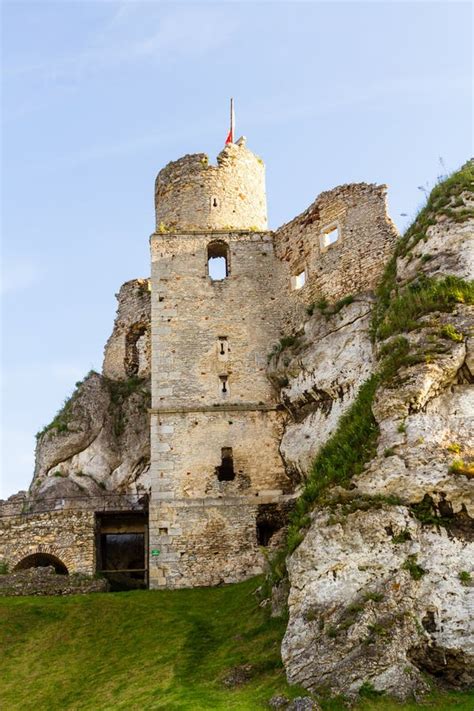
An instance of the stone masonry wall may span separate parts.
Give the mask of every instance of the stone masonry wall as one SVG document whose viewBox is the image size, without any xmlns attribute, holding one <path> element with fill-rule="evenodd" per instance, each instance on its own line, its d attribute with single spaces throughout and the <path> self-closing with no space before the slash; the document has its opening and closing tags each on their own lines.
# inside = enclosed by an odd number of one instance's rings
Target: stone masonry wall
<svg viewBox="0 0 474 711">
<path fill-rule="evenodd" d="M 210 586 L 225 583 L 233 583 L 262 573 L 265 560 L 257 544 L 256 529 L 257 506 L 255 501 L 244 502 L 241 497 L 234 499 L 191 499 L 162 505 L 150 518 L 150 525 L 156 524 L 158 530 L 171 532 L 162 534 L 158 543 L 160 555 L 150 560 L 150 587 L 172 587 Z"/>
<path fill-rule="evenodd" d="M 302 303 L 307 305 L 324 298 L 331 302 L 346 296 L 374 289 L 393 250 L 398 233 L 386 211 L 386 186 L 362 183 L 343 185 L 321 194 L 307 210 L 290 222 L 279 228 L 275 233 L 275 248 L 277 256 L 287 264 L 289 271 L 286 281 L 285 295 L 294 306 Z M 305 285 L 300 289 L 291 289 L 291 278 L 304 271 L 306 275 Z M 324 235 L 337 228 L 339 237 L 333 244 L 324 247 Z"/>
<path fill-rule="evenodd" d="M 158 559 L 151 558 L 150 583 L 152 587 L 219 583 L 225 570 L 239 579 L 261 569 L 262 559 L 256 536 L 256 509 L 250 505 L 258 494 L 276 502 L 291 488 L 279 452 L 283 413 L 277 410 L 274 391 L 266 376 L 267 354 L 283 333 L 279 293 L 281 263 L 275 258 L 271 233 L 215 233 L 206 234 L 154 235 L 152 239 L 152 377 L 151 456 L 152 499 L 150 505 L 150 550 L 160 550 Z M 218 241 L 228 253 L 229 275 L 218 282 L 211 279 L 207 270 L 208 244 Z M 234 479 L 219 482 L 217 469 L 222 463 L 223 450 L 232 448 Z M 216 549 L 215 532 L 218 528 L 220 537 L 233 542 Z M 213 549 L 211 567 L 206 552 Z M 222 378 L 226 378 L 226 392 L 222 391 Z"/>
<path fill-rule="evenodd" d="M 112 334 L 108 340 L 104 350 L 103 375 L 113 380 L 125 380 L 133 375 L 142 378 L 150 377 L 151 352 L 150 333 L 151 307 L 150 302 L 150 284 L 148 279 L 134 279 L 123 284 L 117 296 L 118 306 Z"/>
<path fill-rule="evenodd" d="M 163 409 L 237 403 L 276 403 L 275 394 L 266 376 L 267 355 L 283 333 L 280 303 L 281 263 L 275 258 L 272 237 L 270 233 L 214 233 L 210 234 L 156 235 L 152 237 L 152 370 L 153 376 L 152 407 Z M 228 278 L 214 282 L 207 272 L 207 246 L 217 240 L 227 246 L 229 251 L 230 272 Z M 228 375 L 228 395 L 222 397 L 220 375 Z M 220 338 L 225 338 L 224 355 L 220 355 Z"/>
<path fill-rule="evenodd" d="M 95 573 L 95 517 L 93 511 L 81 511 L 64 510 L 31 515 L 7 516 L 0 519 L 0 561 L 7 563 L 9 571 L 13 571 L 16 565 L 25 557 L 37 553 L 46 553 L 59 558 L 67 568 L 69 573 L 83 573 L 91 575 Z"/>
<path fill-rule="evenodd" d="M 261 572 L 264 560 L 257 541 L 256 518 L 258 504 L 285 500 L 285 493 L 291 491 L 291 484 L 286 474 L 279 451 L 283 428 L 282 412 L 261 410 L 226 410 L 222 411 L 161 413 L 152 417 L 152 457 L 157 466 L 150 508 L 150 548 L 157 547 L 160 551 L 160 558 L 150 560 L 150 583 L 152 587 L 166 584 L 173 587 L 193 585 L 215 585 L 221 582 L 234 582 Z M 217 474 L 223 447 L 232 448 L 235 479 L 219 482 Z"/>
<path fill-rule="evenodd" d="M 157 176 L 155 189 L 156 217 L 156 232 L 174 231 L 248 229 L 267 230 L 267 219 L 265 185 L 265 173 L 263 161 L 246 148 L 244 139 L 240 139 L 236 144 L 229 144 L 222 150 L 217 159 L 217 166 L 210 165 L 206 153 L 188 155 L 167 165 Z"/>
</svg>

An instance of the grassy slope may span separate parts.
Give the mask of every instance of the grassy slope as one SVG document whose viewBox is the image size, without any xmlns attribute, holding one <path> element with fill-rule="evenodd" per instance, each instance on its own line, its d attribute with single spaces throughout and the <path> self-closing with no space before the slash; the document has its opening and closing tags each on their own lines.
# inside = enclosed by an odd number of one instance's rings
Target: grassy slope
<svg viewBox="0 0 474 711">
<path fill-rule="evenodd" d="M 58 598 L 5 598 L 0 600 L 0 647 L 3 651 L 0 678 L 1 708 L 9 711 L 31 709 L 38 711 L 72 710 L 117 711 L 121 709 L 215 710 L 263 708 L 274 693 L 296 696 L 302 691 L 287 686 L 279 654 L 285 620 L 269 620 L 252 593 L 260 581 L 255 579 L 240 584 L 221 588 L 174 591 L 143 591 Z M 472 711 L 474 697 L 451 693 L 426 704 L 426 709 Z M 226 688 L 221 681 L 230 667 L 245 663 L 254 665 L 255 677 L 247 683 L 233 689 Z M 399 705 L 385 699 L 364 701 L 356 708 L 365 710 L 420 709 L 414 704 Z M 322 704 L 325 709 L 334 711 L 344 708 L 340 702 L 333 701 Z"/>
</svg>

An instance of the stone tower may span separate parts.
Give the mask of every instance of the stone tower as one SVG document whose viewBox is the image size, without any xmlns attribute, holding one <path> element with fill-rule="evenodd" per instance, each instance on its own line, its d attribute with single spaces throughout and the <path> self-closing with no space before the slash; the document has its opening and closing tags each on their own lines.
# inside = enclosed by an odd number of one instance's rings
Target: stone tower
<svg viewBox="0 0 474 711">
<path fill-rule="evenodd" d="M 263 162 L 245 147 L 244 139 L 225 147 L 213 167 L 204 154 L 186 156 L 168 165 L 159 173 L 156 183 L 156 232 L 151 236 L 152 340 L 151 476 L 150 529 L 150 587 L 179 587 L 234 582 L 261 572 L 263 560 L 260 545 L 267 545 L 278 527 L 289 484 L 279 452 L 282 424 L 274 393 L 265 374 L 269 349 L 281 337 L 281 315 L 278 306 L 278 279 L 273 279 L 281 264 L 274 254 L 272 234 L 267 231 L 266 203 Z M 217 274 L 212 271 L 219 262 L 221 269 Z"/>
</svg>

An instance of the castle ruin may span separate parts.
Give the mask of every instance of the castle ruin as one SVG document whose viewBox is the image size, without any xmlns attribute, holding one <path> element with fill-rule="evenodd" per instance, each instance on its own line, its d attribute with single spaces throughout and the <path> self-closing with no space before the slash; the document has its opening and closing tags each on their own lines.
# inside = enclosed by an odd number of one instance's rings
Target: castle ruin
<svg viewBox="0 0 474 711">
<path fill-rule="evenodd" d="M 120 564 L 139 572 L 150 588 L 205 586 L 238 581 L 262 572 L 265 559 L 262 549 L 278 545 L 299 483 L 286 466 L 279 447 L 290 416 L 266 373 L 269 353 L 304 327 L 307 309 L 319 299 L 333 303 L 345 297 L 374 289 L 399 235 L 386 212 L 386 187 L 362 183 L 341 186 L 321 194 L 305 212 L 275 231 L 268 230 L 263 161 L 251 152 L 243 139 L 226 145 L 212 166 L 205 154 L 188 155 L 169 164 L 158 175 L 155 188 L 156 228 L 150 239 L 151 279 L 130 282 L 122 287 L 114 332 L 107 343 L 102 376 L 93 373 L 86 381 L 90 406 L 82 401 L 81 412 L 85 419 L 78 432 L 57 426 L 40 437 L 35 480 L 28 495 L 14 497 L 2 505 L 0 557 L 11 569 L 50 560 L 72 572 L 92 573 L 106 569 L 113 557 L 106 542 L 123 535 L 140 537 L 140 552 Z M 120 397 L 126 402 L 119 383 L 145 381 L 151 377 L 151 407 L 143 408 L 146 387 L 127 400 L 127 417 L 111 428 L 108 423 Z M 138 445 L 129 421 L 149 417 L 149 443 L 146 455 Z"/>
</svg>

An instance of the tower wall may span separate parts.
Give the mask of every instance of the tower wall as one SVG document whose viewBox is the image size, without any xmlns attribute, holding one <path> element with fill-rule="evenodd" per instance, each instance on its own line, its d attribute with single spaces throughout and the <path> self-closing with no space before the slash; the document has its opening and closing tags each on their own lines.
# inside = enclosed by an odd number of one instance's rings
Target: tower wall
<svg viewBox="0 0 474 711">
<path fill-rule="evenodd" d="M 246 148 L 243 140 L 235 144 L 229 144 L 222 150 L 217 159 L 217 165 L 210 165 L 206 153 L 189 155 L 170 163 L 158 174 L 155 187 L 156 232 L 170 232 L 192 230 L 267 230 L 267 218 L 265 184 L 265 171 L 263 161 Z"/>
<path fill-rule="evenodd" d="M 279 451 L 284 415 L 278 408 L 274 392 L 266 376 L 267 357 L 271 346 L 281 337 L 281 314 L 278 305 L 278 280 L 272 282 L 281 265 L 274 255 L 272 236 L 267 233 L 238 232 L 213 234 L 157 234 L 152 237 L 152 385 L 151 444 L 152 499 L 150 505 L 150 586 L 155 587 L 178 587 L 194 585 L 211 585 L 243 579 L 262 570 L 263 560 L 257 537 L 258 507 L 266 503 L 281 504 L 291 489 Z M 218 240 L 228 248 L 230 273 L 223 281 L 213 281 L 207 273 L 208 245 Z M 223 451 L 231 450 L 234 476 L 231 480 L 219 480 Z M 222 377 L 226 377 L 227 393 L 222 393 Z M 225 354 L 220 352 L 225 342 Z"/>
</svg>

